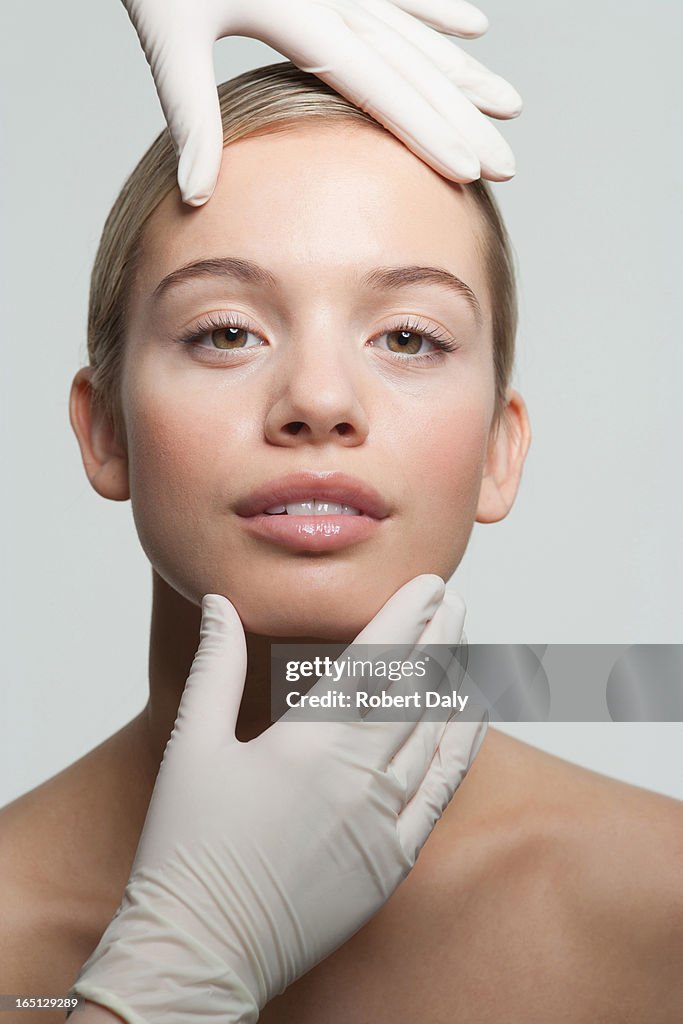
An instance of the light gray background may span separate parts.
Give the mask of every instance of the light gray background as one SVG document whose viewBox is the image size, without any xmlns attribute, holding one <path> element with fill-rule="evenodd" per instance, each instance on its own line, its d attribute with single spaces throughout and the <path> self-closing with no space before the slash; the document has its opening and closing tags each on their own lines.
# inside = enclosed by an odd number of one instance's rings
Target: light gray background
<svg viewBox="0 0 683 1024">
<path fill-rule="evenodd" d="M 489 34 L 463 47 L 514 83 L 527 102 L 523 117 L 502 127 L 518 158 L 518 177 L 494 188 L 505 214 L 520 264 L 521 322 L 515 382 L 528 401 L 534 436 L 520 495 L 507 521 L 476 527 L 465 558 L 453 581 L 468 603 L 467 633 L 473 643 L 683 643 L 680 526 L 683 516 L 680 437 L 682 363 L 679 288 L 681 223 L 680 52 L 683 41 L 683 5 L 674 0 L 656 2 L 488 0 Z M 164 124 L 151 77 L 124 9 L 116 0 L 3 4 L 0 19 L 0 299 L 2 311 L 2 684 L 0 688 L 0 805 L 44 780 L 100 742 L 137 713 L 144 704 L 152 573 L 134 530 L 129 503 L 106 502 L 89 487 L 68 420 L 67 399 L 73 374 L 86 360 L 85 327 L 89 273 L 104 219 L 125 177 Z M 683 799 L 683 724 L 554 724 L 503 726 L 506 732 L 594 769 Z M 231 39 L 216 45 L 217 80 L 282 57 L 253 40 Z"/>
</svg>

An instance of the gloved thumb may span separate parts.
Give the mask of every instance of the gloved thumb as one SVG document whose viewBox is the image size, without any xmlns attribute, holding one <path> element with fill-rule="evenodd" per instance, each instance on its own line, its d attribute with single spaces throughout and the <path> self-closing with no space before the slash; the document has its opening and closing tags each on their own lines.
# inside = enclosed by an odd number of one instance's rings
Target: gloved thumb
<svg viewBox="0 0 683 1024">
<path fill-rule="evenodd" d="M 233 739 L 246 677 L 247 659 L 246 642 L 241 621 L 232 603 L 222 595 L 208 594 L 203 597 L 200 640 L 181 699 L 174 729 L 182 743 L 203 746 L 223 743 Z"/>
</svg>

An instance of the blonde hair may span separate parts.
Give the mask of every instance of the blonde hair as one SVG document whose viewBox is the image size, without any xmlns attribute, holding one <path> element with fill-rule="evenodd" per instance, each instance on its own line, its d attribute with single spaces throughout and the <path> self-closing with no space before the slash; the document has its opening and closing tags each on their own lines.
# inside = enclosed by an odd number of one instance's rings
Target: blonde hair
<svg viewBox="0 0 683 1024">
<path fill-rule="evenodd" d="M 177 157 L 167 129 L 161 132 L 128 177 L 106 219 L 91 275 L 87 331 L 87 345 L 94 400 L 111 419 L 118 440 L 125 445 L 125 429 L 120 400 L 120 381 L 126 331 L 127 303 L 140 254 L 145 224 L 156 207 L 177 185 Z M 331 89 L 316 76 L 302 71 L 289 62 L 280 62 L 248 71 L 218 86 L 224 145 L 245 137 L 287 130 L 295 123 L 308 118 L 362 122 L 381 131 L 387 131 L 378 122 Z M 497 204 L 486 182 L 479 180 L 463 186 L 480 212 L 483 227 L 482 250 L 486 268 L 492 309 L 493 349 L 495 380 L 495 421 L 503 410 L 513 365 L 517 317 L 517 306 L 514 268 L 508 236 Z"/>
</svg>

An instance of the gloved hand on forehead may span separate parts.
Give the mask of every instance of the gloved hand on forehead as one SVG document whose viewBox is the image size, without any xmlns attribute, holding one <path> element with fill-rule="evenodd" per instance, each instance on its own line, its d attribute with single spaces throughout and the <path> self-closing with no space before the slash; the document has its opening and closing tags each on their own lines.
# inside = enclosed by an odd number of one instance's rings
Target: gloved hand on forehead
<svg viewBox="0 0 683 1024">
<path fill-rule="evenodd" d="M 204 597 L 200 642 L 162 761 L 129 880 L 120 906 L 69 992 L 117 1012 L 129 1024 L 199 1024 L 206 1021 L 253 1024 L 266 1003 L 348 939 L 381 908 L 407 874 L 476 755 L 486 730 L 486 721 L 383 720 L 378 713 L 308 721 L 290 712 L 250 742 L 238 742 L 234 733 L 248 664 L 243 630 L 233 604 L 218 594 Z M 408 645 L 417 655 L 423 646 L 440 645 L 445 659 L 449 645 L 460 643 L 465 607 L 458 595 L 445 595 L 442 579 L 424 574 L 399 588 L 356 639 L 356 644 Z M 386 688 L 390 694 L 416 685 L 408 676 Z M 329 693 L 330 681 L 323 676 L 309 693 Z M 75 1010 L 75 1024 L 90 1010 Z"/>
<path fill-rule="evenodd" d="M 214 41 L 234 34 L 259 39 L 281 53 L 302 70 L 317 74 L 323 81 L 394 133 L 409 149 L 449 180 L 466 183 L 480 177 L 498 181 L 509 179 L 515 173 L 513 153 L 485 114 L 498 118 L 513 118 L 521 111 L 521 99 L 514 88 L 455 45 L 443 34 L 471 38 L 483 34 L 489 25 L 483 12 L 463 0 L 206 0 L 123 0 L 149 63 L 169 130 L 179 157 L 178 183 L 184 202 L 200 207 L 214 192 L 222 155 L 223 137 L 212 55 Z"/>
</svg>

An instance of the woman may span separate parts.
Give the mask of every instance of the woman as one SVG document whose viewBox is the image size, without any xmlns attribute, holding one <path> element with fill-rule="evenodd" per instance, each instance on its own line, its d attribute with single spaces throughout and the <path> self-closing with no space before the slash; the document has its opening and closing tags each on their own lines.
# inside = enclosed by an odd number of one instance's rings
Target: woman
<svg viewBox="0 0 683 1024">
<path fill-rule="evenodd" d="M 270 724 L 268 679 L 270 638 L 350 639 L 399 587 L 420 572 L 450 578 L 462 558 L 474 523 L 503 519 L 514 501 L 530 436 L 524 401 L 509 385 L 515 329 L 514 286 L 504 231 L 484 184 L 455 186 L 436 175 L 379 126 L 310 76 L 280 64 L 239 77 L 221 88 L 226 145 L 219 185 L 207 208 L 183 209 L 175 185 L 175 155 L 162 135 L 130 178 L 105 227 L 93 275 L 89 331 L 90 367 L 79 371 L 72 388 L 71 415 L 90 482 L 103 497 L 131 501 L 138 534 L 154 570 L 149 703 L 135 720 L 85 757 L 4 810 L 2 821 L 6 919 L 11 923 L 2 990 L 65 993 L 122 899 L 161 758 L 197 644 L 199 604 L 204 593 L 222 593 L 233 602 L 247 631 L 248 675 L 237 735 L 247 741 Z M 680 878 L 683 820 L 680 803 L 579 769 L 489 729 L 476 761 L 405 882 L 364 929 L 265 1008 L 262 1021 L 375 1020 L 678 1021 L 683 1003 L 679 966 L 683 949 L 683 898 Z M 273 538 L 276 527 L 247 519 L 252 492 L 290 472 L 330 472 L 349 473 L 377 490 L 386 519 L 368 540 L 332 549 L 326 533 L 291 534 L 288 547 Z"/>
</svg>

